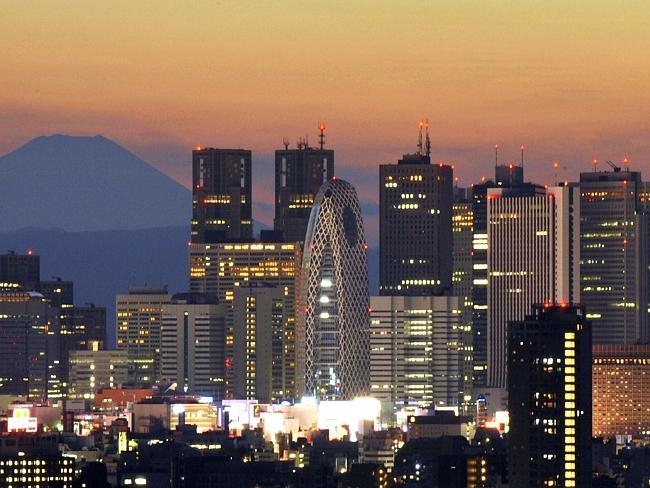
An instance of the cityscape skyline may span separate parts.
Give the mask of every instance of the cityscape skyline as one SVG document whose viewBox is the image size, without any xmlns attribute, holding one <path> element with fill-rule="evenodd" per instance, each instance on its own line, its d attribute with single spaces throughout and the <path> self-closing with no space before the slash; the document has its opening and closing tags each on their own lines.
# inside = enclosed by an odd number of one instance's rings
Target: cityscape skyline
<svg viewBox="0 0 650 488">
<path fill-rule="evenodd" d="M 650 487 L 650 138 L 650 63 L 650 7 L 641 0 L 574 2 L 332 0 L 326 3 L 280 1 L 164 3 L 154 0 L 8 2 L 0 5 L 0 171 L 0 384 L 0 486 L 16 487 L 397 488 Z"/>
<path fill-rule="evenodd" d="M 501 146 L 503 160 L 518 159 L 518 146 L 526 144 L 530 180 L 552 184 L 552 161 L 559 160 L 569 178 L 588 169 L 594 157 L 619 161 L 628 154 L 634 168 L 649 172 L 648 112 L 650 97 L 643 88 L 650 80 L 650 72 L 642 61 L 648 45 L 645 29 L 650 17 L 642 2 L 598 2 L 587 7 L 554 1 L 542 6 L 499 2 L 488 8 L 472 9 L 469 1 L 457 7 L 411 0 L 398 6 L 385 2 L 376 9 L 362 3 L 344 6 L 336 2 L 323 6 L 285 2 L 272 8 L 261 1 L 242 6 L 202 1 L 189 8 L 144 2 L 136 6 L 123 1 L 119 7 L 85 4 L 83 9 L 55 8 L 53 1 L 36 7 L 13 2 L 4 5 L 0 23 L 7 76 L 0 80 L 0 107 L 4 116 L 0 129 L 0 153 L 7 153 L 36 135 L 58 133 L 93 135 L 101 133 L 123 144 L 189 188 L 188 149 L 198 145 L 252 149 L 256 173 L 271 177 L 273 152 L 287 136 L 294 143 L 307 132 L 316 143 L 315 122 L 323 119 L 328 125 L 328 147 L 337 150 L 340 176 L 357 185 L 362 205 L 375 199 L 377 188 L 364 182 L 376 165 L 390 163 L 414 146 L 417 119 L 430 117 L 434 159 L 455 162 L 463 185 L 489 173 L 494 143 Z M 253 190 L 260 202 L 271 203 L 273 190 L 260 183 Z M 232 18 L 218 33 L 209 28 L 211 19 Z M 258 204 L 259 220 L 272 224 L 272 211 Z M 302 15 L 320 19 L 313 31 L 301 22 Z M 47 66 L 50 77 L 37 76 L 36 67 Z M 296 60 L 312 60 L 304 70 Z M 278 29 L 292 33 L 287 36 L 275 36 Z M 104 35 L 95 36 L 99 24 Z"/>
</svg>

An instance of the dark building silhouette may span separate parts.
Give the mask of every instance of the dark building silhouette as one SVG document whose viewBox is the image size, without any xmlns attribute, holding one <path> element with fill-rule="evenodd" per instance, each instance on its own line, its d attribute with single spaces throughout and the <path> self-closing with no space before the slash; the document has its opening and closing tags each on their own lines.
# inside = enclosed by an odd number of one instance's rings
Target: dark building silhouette
<svg viewBox="0 0 650 488">
<path fill-rule="evenodd" d="M 82 338 L 80 343 L 78 349 L 83 350 L 87 350 L 89 342 L 96 341 L 101 343 L 104 349 L 107 345 L 106 312 L 106 307 L 98 307 L 93 304 L 87 304 L 87 306 L 75 306 L 73 310 L 74 329 L 76 333 L 81 334 Z"/>
<path fill-rule="evenodd" d="M 192 243 L 213 243 L 252 238 L 252 198 L 251 165 L 252 155 L 251 150 L 235 149 L 196 148 L 193 152 L 193 194 Z"/>
<path fill-rule="evenodd" d="M 281 232 L 285 242 L 300 242 L 304 241 L 311 210 L 315 196 L 322 184 L 334 176 L 334 151 L 329 149 L 317 148 L 310 147 L 306 141 L 300 141 L 297 148 L 287 148 L 275 151 L 275 209 L 274 230 Z"/>
<path fill-rule="evenodd" d="M 61 371 L 59 359 L 59 339 L 57 315 L 58 313 L 40 293 L 23 290 L 20 286 L 15 285 L 0 288 L 0 358 L 0 394 L 23 395 L 36 401 L 47 398 L 55 400 L 61 395 Z"/>
<path fill-rule="evenodd" d="M 644 186 L 640 172 L 622 170 L 614 165 L 615 171 L 581 173 L 579 182 L 581 197 L 580 205 L 581 225 L 580 229 L 581 289 L 581 298 L 593 323 L 593 343 L 608 343 L 629 344 L 648 340 L 648 217 L 641 205 L 640 196 Z"/>
<path fill-rule="evenodd" d="M 452 230 L 453 170 L 451 166 L 443 164 L 432 164 L 428 154 L 407 154 L 396 164 L 380 164 L 380 220 L 379 224 L 380 248 L 379 291 L 381 295 L 422 295 L 437 294 L 451 287 L 452 269 Z"/>
<path fill-rule="evenodd" d="M 584 307 L 571 305 L 534 306 L 532 314 L 522 321 L 510 321 L 508 333 L 508 408 L 510 415 L 509 448 L 509 486 L 559 486 L 585 488 L 591 486 L 591 399 L 591 323 L 585 319 Z"/>
<path fill-rule="evenodd" d="M 51 280 L 41 281 L 36 285 L 36 290 L 42 294 L 50 303 L 50 305 L 58 316 L 58 327 L 60 332 L 58 337 L 60 361 L 59 367 L 62 380 L 67 383 L 68 377 L 69 351 L 82 348 L 83 338 L 83 334 L 78 333 L 75 329 L 73 312 L 74 300 L 74 286 L 72 281 L 66 281 L 54 276 Z"/>
<path fill-rule="evenodd" d="M 17 284 L 23 287 L 33 289 L 40 280 L 40 256 L 34 254 L 30 251 L 25 254 L 17 254 L 13 251 L 9 251 L 8 253 L 0 256 L 0 282 L 5 283 L 12 283 Z"/>
</svg>

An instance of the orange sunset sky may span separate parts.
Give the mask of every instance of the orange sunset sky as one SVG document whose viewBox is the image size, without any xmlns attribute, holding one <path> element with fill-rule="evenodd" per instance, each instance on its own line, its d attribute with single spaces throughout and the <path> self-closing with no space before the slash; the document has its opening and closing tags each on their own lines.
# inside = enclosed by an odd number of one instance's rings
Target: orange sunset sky
<svg viewBox="0 0 650 488">
<path fill-rule="evenodd" d="M 336 150 L 337 174 L 357 184 L 371 227 L 377 191 L 377 164 L 396 160 L 403 152 L 415 150 L 418 119 L 429 117 L 434 159 L 454 162 L 462 186 L 492 173 L 494 143 L 501 145 L 502 160 L 518 159 L 520 144 L 527 145 L 526 176 L 541 183 L 553 183 L 552 160 L 561 161 L 561 179 L 575 179 L 580 170 L 590 170 L 593 157 L 621 161 L 625 155 L 650 178 L 650 4 L 646 1 L 399 1 L 186 1 L 4 0 L 0 4 L 0 155 L 14 149 L 36 136 L 45 134 L 106 135 L 186 185 L 190 177 L 190 150 L 195 145 L 253 149 L 257 219 L 270 222 L 272 154 L 285 136 L 294 140 L 307 132 L 316 143 L 316 122 L 326 120 L 328 145 Z"/>
</svg>

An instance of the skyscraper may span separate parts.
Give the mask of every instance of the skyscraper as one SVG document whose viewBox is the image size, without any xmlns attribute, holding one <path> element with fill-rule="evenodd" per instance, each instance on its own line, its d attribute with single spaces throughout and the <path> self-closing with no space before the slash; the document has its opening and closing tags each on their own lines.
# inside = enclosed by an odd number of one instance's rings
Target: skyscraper
<svg viewBox="0 0 650 488">
<path fill-rule="evenodd" d="M 117 349 L 127 351 L 129 366 L 129 380 L 138 385 L 152 385 L 159 379 L 160 367 L 161 329 L 163 304 L 169 304 L 172 296 L 168 294 L 166 286 L 130 286 L 128 294 L 117 295 L 116 300 L 117 334 Z"/>
<path fill-rule="evenodd" d="M 494 180 L 484 180 L 480 183 L 472 185 L 470 198 L 472 207 L 473 225 L 472 256 L 472 322 L 473 385 L 480 388 L 487 386 L 487 344 L 488 300 L 487 290 L 488 280 L 488 235 L 487 194 L 489 188 L 517 188 L 517 191 L 523 192 L 527 191 L 534 192 L 535 185 L 531 183 L 524 183 L 524 176 L 523 167 L 513 164 L 499 165 L 495 160 L 495 169 Z"/>
<path fill-rule="evenodd" d="M 85 351 L 91 342 L 100 342 L 100 350 L 107 347 L 106 307 L 98 307 L 91 303 L 84 306 L 75 306 L 73 310 L 73 316 L 75 333 L 81 334 L 83 338 L 80 349 Z"/>
<path fill-rule="evenodd" d="M 464 385 L 463 390 L 467 400 L 471 399 L 474 375 L 473 366 L 473 328 L 472 323 L 474 310 L 473 303 L 473 281 L 474 277 L 473 260 L 474 217 L 472 204 L 468 199 L 468 190 L 463 188 L 455 188 L 455 199 L 452 210 L 453 265 L 452 280 L 452 295 L 459 297 L 460 302 L 462 339 L 464 359 L 463 381 Z"/>
<path fill-rule="evenodd" d="M 348 182 L 338 179 L 332 179 L 323 185 L 317 194 L 311 214 L 304 247 L 296 349 L 297 353 L 297 379 L 299 393 L 322 398 L 350 399 L 369 392 L 369 361 L 370 345 L 368 279 L 366 248 L 361 213 L 355 189 Z"/>
<path fill-rule="evenodd" d="M 301 249 L 297 243 L 256 242 L 252 243 L 207 244 L 191 244 L 190 249 L 190 291 L 210 294 L 222 302 L 228 303 L 231 308 L 226 326 L 226 396 L 233 396 L 233 373 L 232 369 L 234 336 L 234 318 L 232 312 L 232 305 L 236 288 L 258 284 L 267 284 L 281 288 L 286 297 L 285 306 L 290 313 L 283 314 L 283 347 L 282 390 L 284 397 L 296 397 L 296 356 L 295 343 L 296 317 L 295 312 L 297 289 L 300 276 Z"/>
<path fill-rule="evenodd" d="M 286 147 L 275 152 L 275 210 L 274 229 L 282 233 L 284 242 L 300 242 L 304 241 L 312 205 L 316 194 L 321 185 L 334 176 L 334 150 L 323 149 L 323 138 L 319 148 L 310 147 L 307 141 L 301 140 L 295 149 Z M 323 132 L 325 127 L 321 125 Z"/>
<path fill-rule="evenodd" d="M 647 217 L 640 204 L 639 195 L 642 190 L 641 173 L 620 169 L 609 172 L 580 173 L 581 208 L 581 299 L 593 324 L 593 338 L 595 343 L 609 343 L 630 344 L 648 339 L 648 262 Z"/>
<path fill-rule="evenodd" d="M 37 284 L 40 280 L 40 256 L 29 251 L 25 254 L 17 254 L 13 251 L 9 251 L 8 253 L 0 256 L 0 282 L 17 284 L 23 287 L 27 290 L 34 290 Z"/>
<path fill-rule="evenodd" d="M 289 316 L 294 317 L 294 299 L 285 294 L 284 288 L 267 284 L 258 283 L 237 287 L 234 292 L 233 309 L 234 322 L 233 377 L 235 398 L 256 399 L 262 403 L 278 402 L 288 397 L 284 390 L 284 369 L 286 365 L 283 357 L 284 335 L 284 326 Z"/>
<path fill-rule="evenodd" d="M 82 348 L 84 340 L 83 334 L 78 333 L 75 329 L 74 324 L 73 310 L 74 304 L 74 285 L 72 281 L 63 280 L 58 277 L 54 277 L 50 280 L 40 281 L 36 284 L 35 289 L 39 292 L 49 301 L 51 306 L 58 313 L 59 347 L 61 377 L 66 383 L 68 378 L 69 351 Z"/>
<path fill-rule="evenodd" d="M 509 439 L 509 481 L 511 486 L 527 486 L 591 487 L 591 323 L 585 319 L 583 307 L 568 305 L 564 306 L 535 306 L 532 314 L 522 321 L 510 322 L 508 332 L 508 359 L 509 367 L 508 384 L 510 424 Z"/>
<path fill-rule="evenodd" d="M 26 290 L 14 283 L 6 283 L 0 290 L 0 364 L 0 394 L 23 395 L 37 401 L 50 397 L 54 402 L 61 397 L 61 385 L 59 353 L 59 342 L 57 309 L 51 308 L 49 302 L 39 293 Z"/>
<path fill-rule="evenodd" d="M 580 297 L 578 268 L 580 263 L 578 225 L 580 214 L 578 190 L 573 187 L 564 186 L 545 189 L 541 187 L 498 188 L 488 189 L 488 288 L 488 328 L 487 332 L 488 350 L 488 385 L 504 389 L 507 375 L 506 359 L 507 322 L 514 320 L 522 320 L 532 304 L 541 303 L 578 302 Z"/>
<path fill-rule="evenodd" d="M 160 353 L 161 379 L 169 383 L 176 383 L 176 391 L 193 395 L 211 396 L 217 399 L 223 399 L 225 388 L 225 327 L 228 310 L 227 304 L 219 304 L 216 299 L 205 294 L 184 293 L 174 295 L 169 302 L 162 305 L 161 349 Z"/>
<path fill-rule="evenodd" d="M 379 192 L 380 196 L 380 295 L 421 295 L 436 294 L 450 288 L 452 276 L 452 227 L 453 171 L 452 166 L 432 163 L 427 149 L 426 153 L 407 154 L 396 164 L 380 164 Z"/>
<path fill-rule="evenodd" d="M 373 296 L 370 300 L 371 316 L 370 395 L 384 402 L 388 402 L 397 407 L 408 406 L 430 407 L 434 405 L 458 407 L 462 402 L 464 385 L 464 332 L 462 328 L 462 309 L 458 297 L 410 296 Z"/>
<path fill-rule="evenodd" d="M 193 152 L 193 197 L 192 242 L 201 243 L 213 243 L 252 238 L 252 205 L 251 164 L 251 150 L 234 149 L 196 148 Z"/>
</svg>

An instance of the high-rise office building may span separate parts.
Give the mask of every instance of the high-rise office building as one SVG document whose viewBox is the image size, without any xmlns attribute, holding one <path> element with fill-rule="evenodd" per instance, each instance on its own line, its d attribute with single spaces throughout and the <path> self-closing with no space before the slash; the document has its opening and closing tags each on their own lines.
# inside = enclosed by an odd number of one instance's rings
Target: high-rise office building
<svg viewBox="0 0 650 488">
<path fill-rule="evenodd" d="M 57 311 L 58 315 L 59 343 L 59 350 L 61 369 L 61 377 L 67 384 L 68 375 L 69 351 L 82 348 L 83 340 L 83 335 L 77 332 L 74 326 L 74 318 L 73 314 L 74 300 L 74 285 L 72 281 L 64 280 L 58 277 L 54 277 L 50 280 L 40 281 L 36 284 L 35 289 L 45 297 L 50 302 L 50 306 Z"/>
<path fill-rule="evenodd" d="M 24 291 L 19 285 L 6 283 L 0 290 L 0 364 L 0 394 L 22 395 L 37 401 L 48 398 L 55 401 L 62 396 L 61 364 L 59 358 L 58 310 L 52 308 L 40 292 Z"/>
<path fill-rule="evenodd" d="M 396 164 L 380 164 L 380 179 L 379 183 L 380 205 L 379 233 L 380 241 L 380 295 L 420 295 L 437 294 L 451 287 L 452 273 L 452 228 L 453 170 L 451 166 L 443 164 L 432 164 L 428 154 L 407 154 Z"/>
<path fill-rule="evenodd" d="M 9 251 L 8 253 L 0 256 L 0 283 L 11 283 L 20 285 L 29 291 L 35 289 L 36 285 L 40 280 L 40 256 L 35 254 L 31 250 L 24 254 L 17 254 L 13 251 Z"/>
<path fill-rule="evenodd" d="M 541 303 L 578 302 L 580 297 L 579 282 L 579 265 L 580 261 L 579 234 L 580 202 L 577 188 L 565 186 L 545 189 L 541 187 L 497 188 L 488 189 L 488 288 L 488 323 L 487 336 L 488 382 L 490 386 L 502 388 L 506 387 L 507 369 L 506 358 L 507 322 L 514 320 L 522 320 L 532 304 Z"/>
<path fill-rule="evenodd" d="M 473 318 L 473 281 L 474 277 L 473 262 L 473 248 L 474 226 L 473 206 L 468 198 L 469 190 L 462 188 L 455 188 L 455 199 L 452 210 L 453 265 L 452 272 L 452 295 L 459 297 L 461 313 L 461 329 L 463 333 L 464 363 L 463 381 L 464 385 L 463 390 L 467 401 L 471 401 L 472 388 L 474 375 L 472 322 Z"/>
<path fill-rule="evenodd" d="M 167 383 L 176 384 L 175 390 L 182 394 L 210 396 L 223 400 L 225 387 L 225 332 L 228 309 L 227 304 L 219 304 L 215 298 L 205 294 L 184 293 L 174 295 L 169 303 L 162 305 L 161 355 L 161 379 Z"/>
<path fill-rule="evenodd" d="M 643 188 L 641 173 L 620 169 L 609 172 L 580 173 L 581 211 L 581 298 L 593 323 L 593 333 L 594 343 L 609 343 L 630 344 L 648 339 L 648 261 L 647 218 L 639 198 Z"/>
<path fill-rule="evenodd" d="M 323 138 L 321 144 L 319 148 L 310 147 L 307 141 L 299 141 L 297 148 L 286 147 L 275 152 L 275 210 L 274 229 L 281 233 L 285 242 L 304 242 L 312 205 L 316 194 L 321 185 L 334 176 L 334 151 L 323 147 Z"/>
<path fill-rule="evenodd" d="M 91 303 L 84 306 L 74 306 L 73 313 L 74 328 L 75 332 L 83 337 L 79 350 L 86 350 L 91 342 L 100 342 L 100 349 L 107 348 L 106 307 L 99 307 Z"/>
<path fill-rule="evenodd" d="M 296 347 L 297 355 L 297 378 L 299 393 L 322 398 L 350 399 L 369 392 L 369 362 L 370 344 L 368 278 L 366 248 L 362 219 L 357 195 L 353 186 L 344 180 L 332 179 L 323 185 L 317 194 L 311 214 L 304 247 Z"/>
<path fill-rule="evenodd" d="M 593 436 L 610 438 L 619 435 L 628 435 L 636 439 L 647 438 L 650 434 L 650 344 L 593 344 L 592 384 L 593 392 Z"/>
<path fill-rule="evenodd" d="M 261 403 L 278 402 L 286 398 L 283 381 L 285 364 L 283 357 L 284 335 L 284 326 L 289 316 L 294 317 L 293 299 L 288 297 L 282 287 L 266 284 L 252 284 L 235 288 L 233 303 L 234 330 L 233 365 L 234 398 L 256 399 Z"/>
<path fill-rule="evenodd" d="M 193 153 L 193 195 L 192 242 L 203 243 L 213 243 L 252 238 L 252 212 L 251 151 L 240 149 L 197 148 Z"/>
<path fill-rule="evenodd" d="M 246 287 L 257 284 L 267 284 L 281 288 L 286 297 L 285 308 L 292 312 L 284 314 L 283 335 L 283 375 L 281 391 L 285 397 L 296 397 L 296 351 L 295 346 L 296 336 L 296 304 L 297 288 L 300 276 L 301 247 L 295 243 L 257 242 L 251 243 L 207 244 L 191 244 L 190 249 L 190 292 L 207 293 L 232 306 L 235 290 L 239 287 Z M 233 394 L 233 382 L 232 369 L 234 338 L 234 318 L 231 310 L 226 326 L 226 396 L 230 398 Z"/>
<path fill-rule="evenodd" d="M 464 395 L 464 334 L 462 320 L 462 305 L 457 297 L 411 296 L 373 296 L 370 300 L 371 316 L 370 395 L 384 402 L 388 402 L 396 407 L 409 406 L 428 407 L 432 406 L 459 407 Z"/>
<path fill-rule="evenodd" d="M 584 308 L 577 306 L 537 306 L 533 307 L 533 313 L 524 320 L 510 323 L 508 333 L 508 353 L 509 373 L 508 377 L 509 445 L 509 486 L 526 486 L 591 487 L 591 324 L 584 316 Z"/>
<path fill-rule="evenodd" d="M 103 389 L 112 388 L 119 388 L 128 382 L 128 361 L 127 352 L 123 350 L 100 350 L 100 343 L 96 341 L 88 344 L 88 350 L 73 350 L 69 352 L 69 385 L 68 398 L 94 400 L 97 392 Z"/>
<path fill-rule="evenodd" d="M 128 294 L 117 295 L 116 300 L 117 335 L 117 349 L 127 351 L 129 366 L 129 381 L 137 385 L 152 385 L 159 379 L 161 338 L 162 311 L 163 305 L 170 303 L 171 297 L 167 292 L 167 286 L 130 286 Z"/>
<path fill-rule="evenodd" d="M 472 205 L 473 227 L 472 254 L 472 322 L 473 385 L 479 388 L 484 388 L 487 384 L 487 330 L 488 298 L 487 294 L 488 276 L 487 262 L 488 240 L 487 191 L 491 188 L 516 188 L 522 192 L 534 192 L 535 185 L 530 183 L 524 183 L 523 167 L 515 164 L 500 165 L 496 163 L 494 180 L 488 180 L 484 179 L 481 183 L 473 184 L 469 192 L 468 198 Z"/>
</svg>

